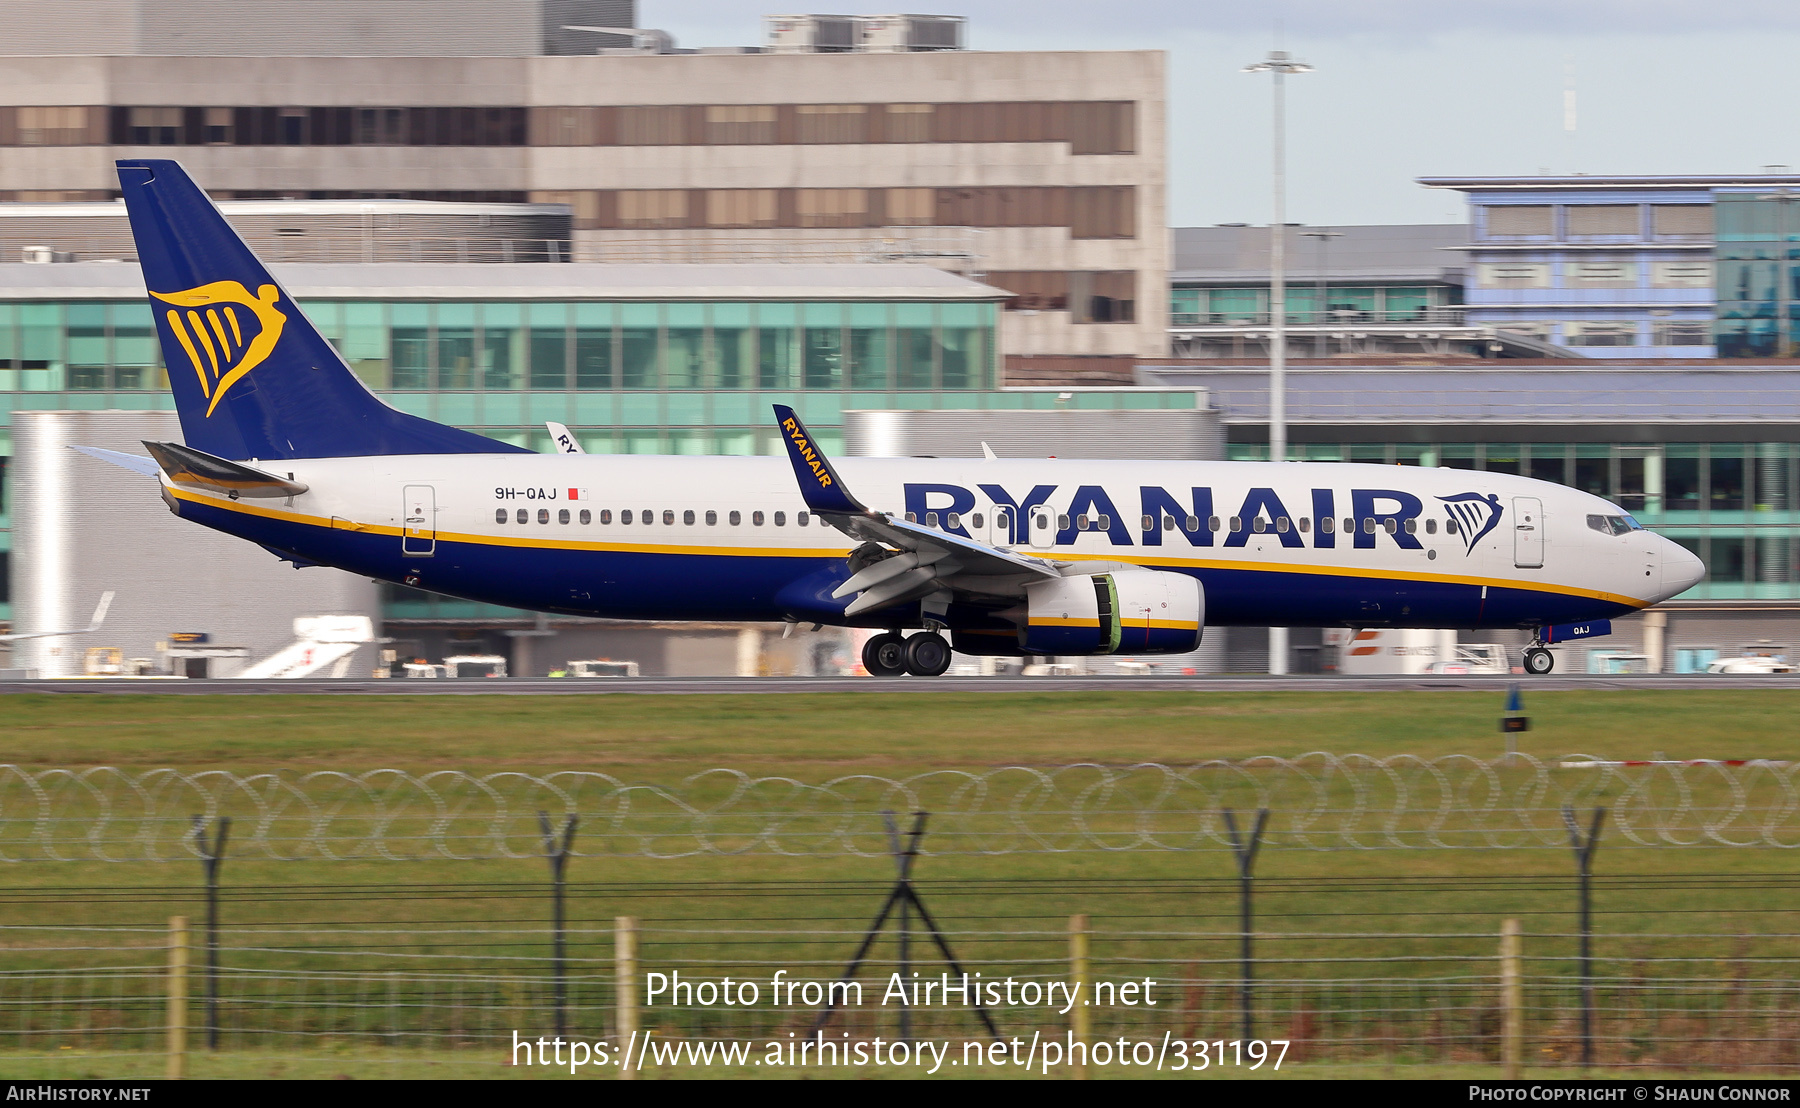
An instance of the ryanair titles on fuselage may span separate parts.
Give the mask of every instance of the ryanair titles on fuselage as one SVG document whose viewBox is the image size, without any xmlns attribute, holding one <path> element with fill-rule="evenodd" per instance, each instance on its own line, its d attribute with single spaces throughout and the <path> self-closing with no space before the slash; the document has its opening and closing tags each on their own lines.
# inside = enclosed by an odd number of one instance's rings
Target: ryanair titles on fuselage
<svg viewBox="0 0 1800 1108">
<path fill-rule="evenodd" d="M 1355 549 L 1373 549 L 1379 534 L 1386 533 L 1402 549 L 1421 550 L 1416 528 L 1427 507 L 1418 495 L 1399 489 L 1351 489 L 1340 529 L 1338 490 L 1314 487 L 1301 511 L 1293 511 L 1271 487 L 1251 487 L 1234 510 L 1221 511 L 1211 486 L 1190 487 L 1180 496 L 1161 486 L 1141 485 L 1123 500 L 1127 509 L 1101 484 L 1078 485 L 1066 507 L 1057 508 L 1055 545 L 1070 544 L 1081 530 L 1103 532 L 1114 546 L 1161 546 L 1166 534 L 1178 536 L 1194 547 L 1243 547 L 1256 535 L 1273 536 L 1286 548 L 1336 548 L 1341 536 Z M 912 482 L 904 484 L 905 513 L 916 521 L 933 522 L 948 532 L 972 539 L 962 523 L 981 501 L 973 490 L 956 484 Z M 1004 514 L 1005 542 L 1025 543 L 1031 511 L 1049 506 L 1060 485 L 1040 484 L 1021 496 L 996 483 L 977 483 L 976 488 Z M 1458 522 L 1466 551 L 1496 527 L 1503 511 L 1496 496 L 1465 493 L 1442 499 L 1445 520 Z M 1220 516 L 1236 518 L 1236 527 L 1221 527 L 1213 521 Z M 1176 525 L 1165 531 L 1164 516 L 1173 517 Z M 1315 524 L 1301 531 L 1301 518 Z M 1256 530 L 1257 519 L 1265 522 L 1264 530 Z"/>
</svg>

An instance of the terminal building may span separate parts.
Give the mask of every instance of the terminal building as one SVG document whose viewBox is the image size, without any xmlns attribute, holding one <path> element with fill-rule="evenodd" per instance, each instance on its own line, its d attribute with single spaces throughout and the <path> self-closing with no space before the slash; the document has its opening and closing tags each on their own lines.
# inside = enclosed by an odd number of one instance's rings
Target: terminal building
<svg viewBox="0 0 1800 1108">
<path fill-rule="evenodd" d="M 1157 356 L 1167 353 L 1167 252 L 1164 56 L 1160 51 L 990 52 L 962 49 L 961 21 L 905 16 L 897 31 L 874 19 L 842 21 L 855 33 L 839 45 L 829 17 L 770 19 L 766 45 L 682 52 L 658 34 L 595 34 L 583 55 L 572 26 L 631 27 L 629 5 L 563 0 L 352 5 L 336 0 L 301 0 L 221 22 L 208 0 L 83 0 L 78 4 L 29 4 L 1 44 L 0 137 L 0 202 L 103 201 L 116 196 L 115 158 L 174 157 L 218 199 L 410 199 L 567 205 L 574 260 L 612 263 L 915 260 L 1011 290 L 1001 328 L 1009 356 Z M 56 237 L 10 245 L 74 252 Z"/>
<path fill-rule="evenodd" d="M 1800 237 L 1799 176 L 1771 175 L 1715 176 L 1423 177 L 1426 186 L 1461 191 L 1469 196 L 1467 322 L 1546 341 L 1588 358 L 1617 360 L 1792 359 L 1800 349 L 1800 318 L 1797 314 L 1791 243 Z"/>
</svg>

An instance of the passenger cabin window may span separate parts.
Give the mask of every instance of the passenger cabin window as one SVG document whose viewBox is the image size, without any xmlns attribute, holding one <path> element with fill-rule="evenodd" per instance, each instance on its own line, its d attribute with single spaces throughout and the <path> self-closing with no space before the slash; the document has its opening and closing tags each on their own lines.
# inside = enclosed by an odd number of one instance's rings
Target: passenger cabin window
<svg viewBox="0 0 1800 1108">
<path fill-rule="evenodd" d="M 1085 531 L 1089 529 L 1090 523 L 1089 517 L 1085 515 L 1078 515 L 1076 518 L 1076 529 L 1079 531 Z"/>
<path fill-rule="evenodd" d="M 663 510 L 663 524 L 667 526 L 673 526 L 675 521 L 675 514 L 673 510 Z M 687 521 L 691 523 L 691 512 Z"/>
<path fill-rule="evenodd" d="M 1057 525 L 1059 530 L 1064 530 L 1068 528 L 1070 524 L 1070 517 L 1066 514 L 1059 514 L 1057 518 L 1059 523 Z"/>
<path fill-rule="evenodd" d="M 519 524 L 524 524 L 528 522 L 529 518 L 529 514 L 527 509 L 521 508 L 516 511 L 516 522 Z"/>
<path fill-rule="evenodd" d="M 705 521 L 708 526 L 716 526 L 718 521 L 718 515 L 716 511 L 712 510 L 708 510 L 705 514 Z"/>
<path fill-rule="evenodd" d="M 567 509 L 560 509 L 558 513 L 558 520 L 559 524 L 566 525 L 571 522 L 571 512 Z"/>
<path fill-rule="evenodd" d="M 752 514 L 752 524 L 755 526 L 763 526 L 765 517 L 762 511 L 757 511 Z"/>
<path fill-rule="evenodd" d="M 983 527 L 983 514 L 978 512 L 971 515 L 971 525 L 974 529 L 979 530 Z"/>
<path fill-rule="evenodd" d="M 938 513 L 929 510 L 925 515 L 925 524 L 927 527 L 936 528 L 939 520 Z"/>
<path fill-rule="evenodd" d="M 1298 520 L 1298 528 L 1301 533 L 1308 533 L 1310 526 L 1310 519 L 1307 517 L 1300 517 Z"/>
<path fill-rule="evenodd" d="M 1335 517 L 1322 517 L 1320 521 L 1320 533 L 1331 534 L 1335 532 Z"/>
<path fill-rule="evenodd" d="M 1437 520 L 1426 520 L 1426 533 L 1430 535 L 1437 533 Z"/>
<path fill-rule="evenodd" d="M 538 524 L 548 524 L 550 516 L 548 509 L 538 509 Z"/>
<path fill-rule="evenodd" d="M 586 509 L 582 509 L 579 514 L 579 521 L 581 525 L 585 526 L 590 524 L 592 520 L 592 514 L 590 510 Z"/>
<path fill-rule="evenodd" d="M 604 509 L 599 512 L 599 520 L 602 525 L 610 525 L 612 522 L 612 510 Z"/>
<path fill-rule="evenodd" d="M 1407 533 L 1412 534 L 1416 533 L 1418 529 L 1418 524 L 1416 519 L 1409 519 L 1405 521 L 1405 529 Z M 1390 533 L 1393 530 L 1390 520 Z"/>
<path fill-rule="evenodd" d="M 1234 516 L 1230 518 L 1230 529 L 1233 533 L 1237 533 L 1243 531 L 1243 521 L 1241 517 Z"/>
<path fill-rule="evenodd" d="M 1445 522 L 1445 533 L 1449 535 L 1455 535 L 1459 533 L 1459 524 L 1456 520 L 1452 519 Z"/>
<path fill-rule="evenodd" d="M 495 519 L 497 524 L 504 524 L 507 522 L 508 514 L 505 508 L 498 508 L 495 513 Z"/>
<path fill-rule="evenodd" d="M 960 527 L 960 517 L 959 513 L 953 512 L 948 512 L 946 518 L 946 528 L 953 529 Z M 804 515 L 802 515 L 801 522 L 804 523 Z"/>
<path fill-rule="evenodd" d="M 1219 532 L 1221 529 L 1221 518 L 1217 516 L 1210 516 L 1208 522 L 1209 530 L 1213 532 Z"/>
<path fill-rule="evenodd" d="M 728 514 L 728 521 L 731 526 L 737 526 L 741 525 L 742 516 L 740 511 L 734 510 Z"/>
<path fill-rule="evenodd" d="M 694 525 L 696 518 L 694 510 L 685 510 L 683 513 L 683 524 L 689 526 Z"/>
<path fill-rule="evenodd" d="M 776 527 L 784 526 L 786 522 L 786 517 L 784 512 L 778 511 L 773 514 L 773 522 Z"/>
<path fill-rule="evenodd" d="M 1185 530 L 1190 533 L 1198 531 L 1200 524 L 1198 517 L 1189 514 L 1185 521 Z"/>
<path fill-rule="evenodd" d="M 631 525 L 634 521 L 634 515 L 632 510 L 622 510 L 620 514 L 620 521 L 622 525 Z"/>
</svg>

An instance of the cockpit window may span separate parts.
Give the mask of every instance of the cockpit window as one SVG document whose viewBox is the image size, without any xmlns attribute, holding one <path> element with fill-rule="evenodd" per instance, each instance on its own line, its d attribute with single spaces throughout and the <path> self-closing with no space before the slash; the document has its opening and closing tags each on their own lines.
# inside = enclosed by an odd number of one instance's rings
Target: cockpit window
<svg viewBox="0 0 1800 1108">
<path fill-rule="evenodd" d="M 1621 535 L 1634 531 L 1643 530 L 1642 526 L 1630 515 L 1607 515 L 1591 514 L 1586 517 L 1589 528 L 1608 535 Z"/>
</svg>

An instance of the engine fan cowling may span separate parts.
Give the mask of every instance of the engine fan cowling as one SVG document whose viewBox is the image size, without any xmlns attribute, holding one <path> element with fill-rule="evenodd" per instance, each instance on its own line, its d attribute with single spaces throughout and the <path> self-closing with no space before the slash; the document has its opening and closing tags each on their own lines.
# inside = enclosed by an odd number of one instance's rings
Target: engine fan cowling
<svg viewBox="0 0 1800 1108">
<path fill-rule="evenodd" d="M 1123 570 L 1118 572 L 1043 581 L 1027 587 L 1026 619 L 1019 633 L 1020 648 L 1029 655 L 1084 655 L 1117 653 L 1152 654 L 1184 653 L 1198 648 L 1204 622 L 1204 592 L 1197 579 L 1181 574 L 1149 570 Z"/>
<path fill-rule="evenodd" d="M 1197 649 L 1202 638 L 1205 614 L 1204 589 L 1198 579 L 1183 574 L 1148 570 L 1128 570 L 1112 574 L 1116 598 L 1115 610 L 1119 629 L 1114 652 L 1137 654 L 1164 654 L 1185 653 Z"/>
</svg>

